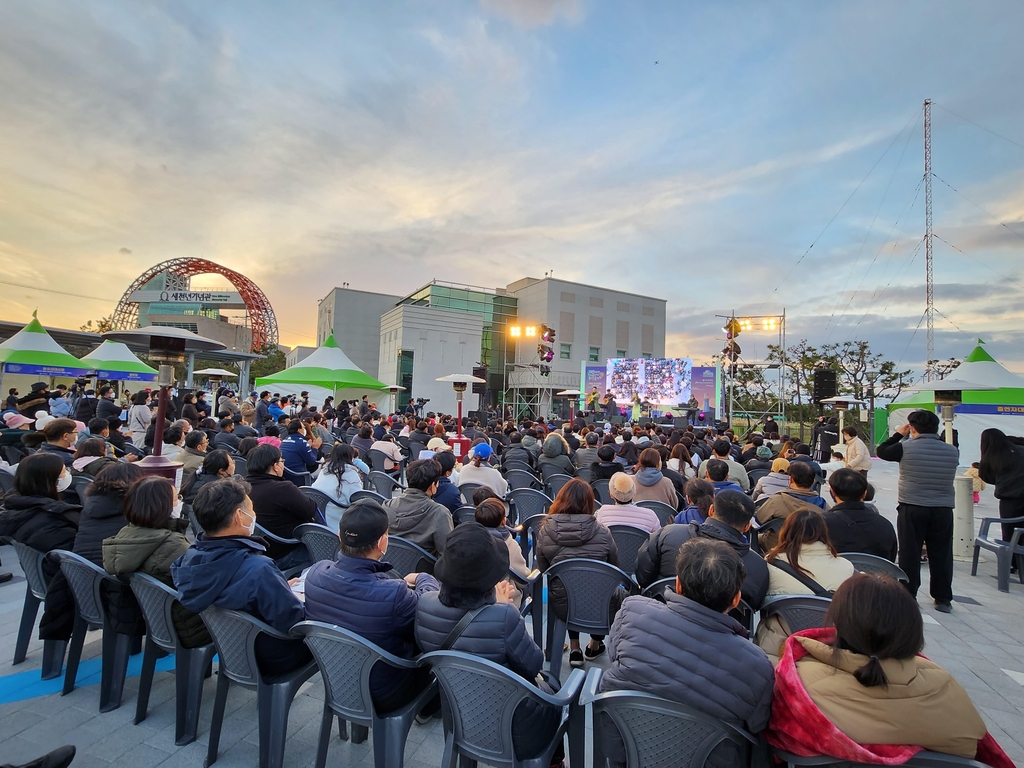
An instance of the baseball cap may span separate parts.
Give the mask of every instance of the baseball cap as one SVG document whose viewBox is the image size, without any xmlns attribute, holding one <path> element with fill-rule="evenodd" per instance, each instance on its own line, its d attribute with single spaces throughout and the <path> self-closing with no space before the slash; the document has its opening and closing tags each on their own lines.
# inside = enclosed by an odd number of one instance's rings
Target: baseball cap
<svg viewBox="0 0 1024 768">
<path fill-rule="evenodd" d="M 486 460 L 490 458 L 492 454 L 492 448 L 486 443 L 481 443 L 472 448 L 474 457 L 478 457 L 482 460 Z"/>
<path fill-rule="evenodd" d="M 340 522 L 339 531 L 340 538 L 346 546 L 357 548 L 364 547 L 377 541 L 388 529 L 388 517 L 386 511 L 377 501 L 370 499 L 362 499 L 347 507 Z"/>
</svg>

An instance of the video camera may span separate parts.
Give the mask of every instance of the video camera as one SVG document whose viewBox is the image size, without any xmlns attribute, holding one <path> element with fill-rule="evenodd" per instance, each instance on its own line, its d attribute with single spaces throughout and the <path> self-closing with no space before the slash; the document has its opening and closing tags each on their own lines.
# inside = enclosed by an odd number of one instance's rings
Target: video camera
<svg viewBox="0 0 1024 768">
<path fill-rule="evenodd" d="M 425 398 L 419 397 L 414 401 L 419 405 L 423 405 L 431 401 L 429 398 Z"/>
</svg>

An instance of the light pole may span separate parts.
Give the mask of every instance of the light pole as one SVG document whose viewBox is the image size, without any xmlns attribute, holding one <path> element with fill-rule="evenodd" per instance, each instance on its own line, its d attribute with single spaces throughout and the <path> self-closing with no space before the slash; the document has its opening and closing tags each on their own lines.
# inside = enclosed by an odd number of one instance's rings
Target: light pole
<svg viewBox="0 0 1024 768">
<path fill-rule="evenodd" d="M 844 427 L 844 416 L 851 406 L 858 405 L 865 405 L 864 401 L 859 400 L 853 397 L 839 396 L 831 398 L 823 399 L 819 402 L 832 405 L 839 414 L 839 423 L 840 441 L 842 431 Z"/>
<path fill-rule="evenodd" d="M 876 443 L 874 430 L 875 416 L 875 395 L 874 384 L 880 373 L 878 370 L 868 370 L 865 374 L 868 380 L 867 389 L 867 396 L 869 405 L 868 418 L 868 432 L 869 439 L 868 443 L 869 455 L 873 457 L 875 454 L 875 447 Z"/>
</svg>

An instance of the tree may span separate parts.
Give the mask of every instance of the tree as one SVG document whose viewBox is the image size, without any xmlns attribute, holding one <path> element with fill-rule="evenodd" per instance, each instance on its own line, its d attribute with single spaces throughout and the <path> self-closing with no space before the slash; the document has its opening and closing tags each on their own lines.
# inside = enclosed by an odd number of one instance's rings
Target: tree
<svg viewBox="0 0 1024 768">
<path fill-rule="evenodd" d="M 286 359 L 285 354 L 281 351 L 277 345 L 264 345 L 256 353 L 264 356 L 264 359 L 254 360 L 251 366 L 251 374 L 253 381 L 258 378 L 264 377 L 283 370 L 286 368 Z"/>
<path fill-rule="evenodd" d="M 826 367 L 836 370 L 838 374 L 837 386 L 839 394 L 848 394 L 859 400 L 865 399 L 868 381 L 867 373 L 872 370 L 878 373 L 874 383 L 874 396 L 895 399 L 901 392 L 904 386 L 912 381 L 912 369 L 897 370 L 897 363 L 885 359 L 883 355 L 871 353 L 869 341 L 847 341 L 840 344 L 825 344 L 820 349 L 821 359 L 826 363 Z"/>
<path fill-rule="evenodd" d="M 94 323 L 91 319 L 83 325 L 79 327 L 81 331 L 101 334 L 109 331 L 114 330 L 112 317 L 109 315 L 102 317 Z"/>
<path fill-rule="evenodd" d="M 928 360 L 926 367 L 926 376 L 929 374 L 941 381 L 954 372 L 961 364 L 960 360 L 952 357 L 944 361 L 936 360 Z"/>
<path fill-rule="evenodd" d="M 804 393 L 811 393 L 813 386 L 813 373 L 821 358 L 819 351 L 808 343 L 806 339 L 801 339 L 798 343 L 790 347 L 784 356 L 782 345 L 768 345 L 769 352 L 767 358 L 770 362 L 782 364 L 786 370 L 787 392 L 783 395 L 790 401 L 795 397 L 797 404 L 797 419 L 799 423 L 799 435 L 802 443 L 804 436 Z"/>
</svg>

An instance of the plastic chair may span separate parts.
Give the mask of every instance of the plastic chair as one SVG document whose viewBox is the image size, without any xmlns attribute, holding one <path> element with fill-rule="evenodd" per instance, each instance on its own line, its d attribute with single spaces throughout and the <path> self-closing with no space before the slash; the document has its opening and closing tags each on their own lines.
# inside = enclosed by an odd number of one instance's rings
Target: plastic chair
<svg viewBox="0 0 1024 768">
<path fill-rule="evenodd" d="M 330 496 L 323 492 L 309 487 L 300 487 L 300 492 L 314 501 L 322 519 L 326 521 L 326 512 L 328 504 L 336 503 Z"/>
<path fill-rule="evenodd" d="M 406 490 L 404 486 L 387 473 L 374 470 L 370 472 L 368 477 L 373 490 L 375 491 L 386 499 L 392 499 L 395 490 L 401 491 Z"/>
<path fill-rule="evenodd" d="M 73 491 L 77 494 L 79 498 L 84 504 L 85 498 L 85 491 L 90 486 L 93 481 L 92 477 L 85 475 L 73 475 L 71 486 Z"/>
<path fill-rule="evenodd" d="M 572 558 L 552 565 L 546 572 L 549 588 L 548 613 L 548 657 L 550 661 L 549 672 L 557 677 L 561 668 L 566 633 L 568 629 L 593 635 L 608 635 L 613 620 L 611 602 L 620 586 L 629 594 L 636 594 L 639 590 L 629 574 L 606 562 L 581 558 Z M 555 615 L 550 595 L 550 586 L 555 579 L 561 582 L 565 590 L 568 602 L 566 619 L 562 620 Z"/>
<path fill-rule="evenodd" d="M 437 558 L 418 545 L 406 539 L 396 536 L 390 536 L 386 554 L 382 557 L 382 561 L 392 565 L 395 573 L 403 578 L 410 573 L 432 573 L 434 564 Z"/>
<path fill-rule="evenodd" d="M 901 765 L 910 768 L 988 768 L 982 763 L 969 758 L 941 753 L 926 751 L 921 751 Z M 787 766 L 829 766 L 833 768 L 877 768 L 876 764 L 870 764 L 847 761 L 825 756 L 799 756 L 777 749 L 772 748 L 772 753 Z"/>
<path fill-rule="evenodd" d="M 130 584 L 146 620 L 147 636 L 140 678 L 136 712 L 134 723 L 138 724 L 146 719 L 150 694 L 157 658 L 167 653 L 175 654 L 176 714 L 175 745 L 182 746 L 191 743 L 196 739 L 203 689 L 203 683 L 216 651 L 213 643 L 190 649 L 183 647 L 172 620 L 172 608 L 177 596 L 175 590 L 147 574 L 135 573 L 130 578 Z"/>
<path fill-rule="evenodd" d="M 558 466 L 550 462 L 538 462 L 541 478 L 547 483 L 551 477 L 557 474 L 564 474 Z"/>
<path fill-rule="evenodd" d="M 636 502 L 636 506 L 648 509 L 654 511 L 663 526 L 667 525 L 672 523 L 678 513 L 678 511 L 666 503 L 655 500 L 645 500 Z"/>
<path fill-rule="evenodd" d="M 473 521 L 475 518 L 475 507 L 468 505 L 462 505 L 455 510 L 452 514 L 454 526 L 457 526 L 464 522 Z"/>
<path fill-rule="evenodd" d="M 517 586 L 524 595 L 520 609 L 520 615 L 524 617 L 531 615 L 532 631 L 533 637 L 539 648 L 543 648 L 543 636 L 544 590 L 543 574 L 534 568 L 526 577 L 509 568 L 508 576 L 511 582 Z"/>
<path fill-rule="evenodd" d="M 301 685 L 317 671 L 316 662 L 312 661 L 289 673 L 269 678 L 264 677 L 257 667 L 254 644 L 260 633 L 279 639 L 292 639 L 287 635 L 279 632 L 251 615 L 238 611 L 221 609 L 211 606 L 200 614 L 213 639 L 219 659 L 217 688 L 205 767 L 216 763 L 229 686 L 234 683 L 257 691 L 259 731 L 259 768 L 282 768 L 290 706 Z"/>
<path fill-rule="evenodd" d="M 601 504 L 613 504 L 614 502 L 610 494 L 609 487 L 609 481 L 606 479 L 599 479 L 592 482 L 591 485 L 596 498 L 600 501 Z"/>
<path fill-rule="evenodd" d="M 90 625 L 102 627 L 100 712 L 110 712 L 120 707 L 128 661 L 133 643 L 133 635 L 114 632 L 101 596 L 101 585 L 105 582 L 127 592 L 128 587 L 88 560 L 74 553 L 56 549 L 54 553 L 60 560 L 62 570 L 73 593 L 77 614 L 70 644 L 62 696 L 74 690 L 86 633 Z"/>
<path fill-rule="evenodd" d="M 240 476 L 245 477 L 247 474 L 247 460 L 243 457 L 237 455 L 233 455 L 232 458 L 234 465 L 234 474 Z"/>
<path fill-rule="evenodd" d="M 473 506 L 473 498 L 472 500 L 473 493 L 476 489 L 482 487 L 482 484 L 472 483 L 465 483 L 458 486 L 461 495 L 462 495 L 465 505 Z"/>
<path fill-rule="evenodd" d="M 866 553 L 851 552 L 849 553 L 840 553 L 841 557 L 851 562 L 857 571 L 874 574 L 884 574 L 904 583 L 910 583 L 907 574 L 898 566 L 887 559 Z"/>
<path fill-rule="evenodd" d="M 971 575 L 976 577 L 980 550 L 984 548 L 995 553 L 997 560 L 997 579 L 998 591 L 1009 592 L 1009 580 L 1011 564 L 1014 558 L 1018 559 L 1018 576 L 1020 583 L 1024 585 L 1024 534 L 1024 528 L 1019 527 L 1015 529 L 1009 542 L 991 537 L 988 532 L 992 524 L 1024 524 L 1024 516 L 1013 518 L 994 518 L 986 517 L 982 519 L 980 530 L 974 545 Z"/>
<path fill-rule="evenodd" d="M 303 487 L 311 485 L 312 481 L 312 477 L 310 472 L 295 472 L 290 470 L 286 467 L 284 467 L 282 476 L 290 481 L 298 487 Z"/>
<path fill-rule="evenodd" d="M 25 661 L 39 606 L 44 601 L 47 589 L 47 584 L 43 569 L 45 554 L 13 540 L 12 543 L 27 581 L 25 599 L 14 652 L 13 666 Z M 67 643 L 59 640 L 44 640 L 41 679 L 46 680 L 58 678 L 62 670 Z"/>
<path fill-rule="evenodd" d="M 364 458 L 370 466 L 372 471 L 387 472 L 386 463 L 390 458 L 386 454 L 379 450 L 375 449 L 368 449 Z"/>
<path fill-rule="evenodd" d="M 578 467 L 574 476 L 583 480 L 589 484 L 591 479 L 591 470 L 589 466 L 587 467 Z"/>
<path fill-rule="evenodd" d="M 574 478 L 568 475 L 559 473 L 554 473 L 547 476 L 545 479 L 549 493 L 547 494 L 553 499 L 556 497 L 563 487 Z"/>
<path fill-rule="evenodd" d="M 758 480 L 770 474 L 770 470 L 762 469 L 755 469 L 747 472 L 749 482 L 752 490 Z"/>
<path fill-rule="evenodd" d="M 395 438 L 400 447 L 403 453 L 408 457 L 410 456 L 410 440 L 408 436 L 401 436 L 401 435 Z"/>
<path fill-rule="evenodd" d="M 670 588 L 674 591 L 675 587 L 676 577 L 668 577 L 657 580 L 641 591 L 642 596 L 658 600 L 665 603 L 664 592 L 666 588 Z"/>
<path fill-rule="evenodd" d="M 639 548 L 647 542 L 650 536 L 647 530 L 634 525 L 619 524 L 608 526 L 616 545 L 619 559 L 619 568 L 630 575 L 635 573 Z"/>
<path fill-rule="evenodd" d="M 508 500 L 511 510 L 510 519 L 515 520 L 520 530 L 520 546 L 525 559 L 530 563 L 531 545 L 536 539 L 536 534 L 552 503 L 552 499 L 542 492 L 534 489 L 519 489 L 508 492 Z"/>
<path fill-rule="evenodd" d="M 314 523 L 304 523 L 296 527 L 295 533 L 298 538 L 306 547 L 314 562 L 325 560 L 334 560 L 337 556 L 340 544 L 338 535 L 325 525 Z"/>
<path fill-rule="evenodd" d="M 528 463 L 515 460 L 511 460 L 503 464 L 507 479 L 507 473 L 511 471 L 524 471 L 536 477 L 536 472 Z"/>
<path fill-rule="evenodd" d="M 831 601 L 827 598 L 814 596 L 788 596 L 773 600 L 763 605 L 761 609 L 761 620 L 764 621 L 777 614 L 790 634 L 810 628 L 820 628 L 825 626 L 825 617 Z"/>
<path fill-rule="evenodd" d="M 592 705 L 595 725 L 593 731 L 594 765 L 602 767 L 605 763 L 599 718 L 603 715 L 611 719 L 624 744 L 627 766 L 634 768 L 649 766 L 672 766 L 676 768 L 705 768 L 712 752 L 723 743 L 732 742 L 739 753 L 739 765 L 749 765 L 752 746 L 759 744 L 756 737 L 742 729 L 687 706 L 646 693 L 631 691 L 598 692 L 603 669 L 590 668 L 581 693 L 579 706 Z M 582 744 L 577 742 L 578 757 L 571 754 L 571 763 L 582 764 Z M 574 734 L 570 736 L 571 749 L 574 742 Z"/>
<path fill-rule="evenodd" d="M 577 695 L 584 681 L 583 670 L 574 670 L 557 694 L 547 694 L 513 672 L 493 662 L 465 653 L 450 651 L 438 651 L 422 655 L 421 662 L 429 664 L 441 687 L 446 726 L 444 755 L 440 764 L 446 768 L 455 768 L 457 757 L 509 768 L 547 768 L 558 745 L 562 743 L 576 704 Z M 518 759 L 513 750 L 512 720 L 515 709 L 526 700 L 557 707 L 562 711 L 562 716 L 550 742 L 539 755 L 531 759 Z"/>
<path fill-rule="evenodd" d="M 0 470 L 0 491 L 2 491 L 4 495 L 13 491 L 14 476 L 6 471 Z"/>
<path fill-rule="evenodd" d="M 254 532 L 264 538 L 277 543 L 292 546 L 298 545 L 302 547 L 303 543 L 297 538 L 287 538 L 278 536 L 272 533 L 256 522 Z M 286 578 L 290 578 L 301 572 L 307 566 L 298 566 L 283 572 Z"/>
<path fill-rule="evenodd" d="M 337 626 L 320 622 L 307 621 L 297 624 L 291 632 L 302 637 L 316 660 L 324 685 L 324 705 L 315 768 L 325 768 L 333 720 L 336 715 L 353 724 L 352 741 L 360 744 L 366 737 L 366 728 L 370 728 L 373 736 L 374 765 L 378 768 L 403 768 L 406 742 L 414 717 L 437 693 L 438 685 L 433 680 L 409 703 L 397 710 L 380 715 L 373 704 L 369 685 L 371 670 L 377 663 L 405 670 L 413 670 L 420 666 L 418 661 L 404 659 L 391 654 L 353 632 Z"/>
<path fill-rule="evenodd" d="M 749 537 L 751 550 L 763 556 L 766 552 L 760 540 L 761 534 L 772 532 L 778 534 L 785 522 L 785 518 L 774 518 L 758 526 L 756 519 L 752 520 L 752 526 L 748 535 Z"/>
<path fill-rule="evenodd" d="M 530 488 L 540 490 L 541 484 L 539 480 L 530 472 L 519 469 L 506 470 L 504 476 L 509 486 L 510 490 L 515 490 L 525 488 Z"/>
</svg>

